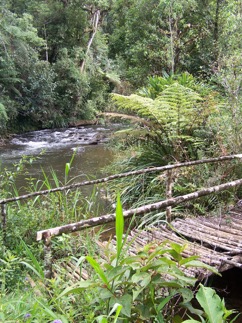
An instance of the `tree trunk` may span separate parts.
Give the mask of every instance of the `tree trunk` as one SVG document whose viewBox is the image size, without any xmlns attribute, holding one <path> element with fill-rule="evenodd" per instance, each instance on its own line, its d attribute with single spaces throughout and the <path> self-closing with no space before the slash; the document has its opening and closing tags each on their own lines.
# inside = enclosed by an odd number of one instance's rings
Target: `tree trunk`
<svg viewBox="0 0 242 323">
<path fill-rule="evenodd" d="M 100 10 L 96 10 L 93 15 L 92 19 L 92 30 L 90 34 L 90 37 L 88 42 L 86 51 L 85 56 L 81 63 L 80 70 L 82 74 L 84 72 L 86 60 L 90 50 L 92 44 L 95 36 L 97 32 L 100 19 L 100 14 L 101 16 Z"/>
<path fill-rule="evenodd" d="M 214 62 L 216 69 L 218 65 L 219 47 L 218 43 L 219 37 L 219 24 L 220 8 L 222 1 L 223 0 L 217 0 L 216 3 L 216 8 L 214 24 L 214 33 L 213 37 L 214 41 Z"/>
</svg>

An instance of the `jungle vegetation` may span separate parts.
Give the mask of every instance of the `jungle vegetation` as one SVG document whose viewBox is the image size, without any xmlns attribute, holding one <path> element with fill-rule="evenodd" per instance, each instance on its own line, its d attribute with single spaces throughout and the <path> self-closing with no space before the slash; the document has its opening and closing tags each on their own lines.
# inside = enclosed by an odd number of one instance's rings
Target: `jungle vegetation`
<svg viewBox="0 0 242 323">
<path fill-rule="evenodd" d="M 0 117 L 1 133 L 23 131 L 31 129 L 67 126 L 76 120 L 94 118 L 98 112 L 110 108 L 108 93 L 130 94 L 146 85 L 152 77 L 181 74 L 187 72 L 200 81 L 218 91 L 226 101 L 226 108 L 230 111 L 235 135 L 240 124 L 238 116 L 240 111 L 241 55 L 241 6 L 238 1 L 202 0 L 177 1 L 163 0 L 142 1 L 108 0 L 62 0 L 40 1 L 30 0 L 22 1 L 2 0 L 0 15 L 0 94 Z"/>
<path fill-rule="evenodd" d="M 113 140 L 117 158 L 111 169 L 112 173 L 164 165 L 171 163 L 241 152 L 242 103 L 241 99 L 242 65 L 242 21 L 241 1 L 208 0 L 2 0 L 0 11 L 0 137 L 13 133 L 45 128 L 65 127 L 79 120 L 96 118 L 100 112 L 113 111 L 139 117 L 137 124 L 114 135 Z M 15 203 L 7 206 L 8 228 L 5 238 L 1 229 L 0 260 L 0 322 L 53 322 L 58 323 L 105 322 L 233 322 L 234 312 L 226 308 L 224 303 L 211 287 L 197 286 L 195 280 L 185 275 L 179 268 L 180 264 L 205 266 L 194 259 L 183 260 L 182 256 L 183 246 L 173 245 L 150 250 L 150 245 L 143 249 L 141 256 L 129 257 L 127 251 L 129 246 L 123 237 L 122 203 L 117 199 L 116 250 L 107 256 L 106 262 L 96 257 L 98 249 L 93 241 L 97 237 L 91 232 L 78 236 L 80 243 L 76 244 L 76 237 L 63 235 L 53 242 L 53 254 L 58 275 L 49 282 L 49 289 L 44 288 L 43 255 L 43 246 L 35 242 L 35 234 L 37 230 L 77 221 L 90 215 L 92 201 L 87 201 L 80 191 L 68 191 Z M 218 184 L 225 180 L 241 177 L 241 166 L 235 161 L 232 165 L 204 166 L 175 174 L 173 194 L 177 196 L 208 185 Z M 160 184 L 165 180 L 158 174 L 151 176 L 120 181 L 109 187 L 110 194 L 116 195 L 119 190 L 124 207 L 136 206 L 165 197 Z M 15 167 L 14 171 L 0 170 L 0 191 L 2 199 L 18 195 L 15 180 L 19 173 L 25 173 L 25 165 L 34 160 L 25 156 Z M 211 210 L 218 199 L 225 204 L 229 203 L 231 197 L 241 197 L 241 191 L 226 192 L 221 196 L 212 196 L 199 203 L 185 206 L 191 211 L 202 214 L 207 209 Z M 74 265 L 91 273 L 90 281 L 73 284 L 62 267 L 63 258 Z M 43 181 L 36 181 L 27 175 L 26 191 L 31 192 L 62 185 L 53 171 L 51 179 L 44 175 Z M 164 221 L 164 214 L 149 214 L 139 225 Z M 65 169 L 65 184 L 69 183 L 70 162 Z M 173 275 L 173 281 L 167 281 L 162 278 L 168 271 Z M 164 247 L 170 256 L 164 257 Z M 198 308 L 192 307 L 196 298 Z M 157 264 L 157 256 L 162 258 Z"/>
</svg>

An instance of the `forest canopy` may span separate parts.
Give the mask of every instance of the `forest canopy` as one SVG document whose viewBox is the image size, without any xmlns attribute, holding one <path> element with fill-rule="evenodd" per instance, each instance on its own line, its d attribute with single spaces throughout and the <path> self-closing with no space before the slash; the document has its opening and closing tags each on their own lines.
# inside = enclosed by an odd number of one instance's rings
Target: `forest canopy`
<svg viewBox="0 0 242 323">
<path fill-rule="evenodd" d="M 236 123 L 240 105 L 241 77 L 241 7 L 238 1 L 204 0 L 159 0 L 119 0 L 115 1 L 109 0 L 54 0 L 48 1 L 24 0 L 4 0 L 0 10 L 0 129 L 2 133 L 12 131 L 24 131 L 32 129 L 68 126 L 77 120 L 93 118 L 98 112 L 107 108 L 109 104 L 109 93 L 130 94 L 148 83 L 150 77 L 188 73 L 212 86 L 230 101 L 230 107 Z"/>
</svg>

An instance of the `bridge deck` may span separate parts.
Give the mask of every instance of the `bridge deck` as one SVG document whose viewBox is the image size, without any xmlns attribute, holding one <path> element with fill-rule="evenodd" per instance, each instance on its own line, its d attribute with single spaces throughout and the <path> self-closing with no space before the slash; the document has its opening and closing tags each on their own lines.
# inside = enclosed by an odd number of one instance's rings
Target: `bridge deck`
<svg viewBox="0 0 242 323">
<path fill-rule="evenodd" d="M 177 218 L 172 223 L 170 227 L 162 226 L 151 228 L 144 230 L 132 230 L 128 237 L 129 246 L 128 250 L 129 254 L 134 255 L 146 245 L 151 244 L 155 246 L 159 245 L 165 241 L 170 241 L 182 245 L 187 245 L 182 256 L 187 257 L 197 255 L 202 262 L 214 267 L 220 272 L 227 270 L 234 267 L 242 268 L 242 207 L 237 207 L 218 217 L 217 216 Z M 100 254 L 101 258 L 105 259 L 107 254 L 115 252 L 115 246 L 116 242 L 114 238 L 110 241 L 96 241 L 101 251 Z M 196 277 L 199 281 L 213 273 L 203 268 L 190 268 L 184 270 L 190 275 Z M 72 263 L 65 263 L 64 266 L 71 277 L 78 279 L 80 274 L 79 269 L 74 267 Z M 81 274 L 83 279 L 88 279 L 88 274 L 84 269 Z"/>
</svg>

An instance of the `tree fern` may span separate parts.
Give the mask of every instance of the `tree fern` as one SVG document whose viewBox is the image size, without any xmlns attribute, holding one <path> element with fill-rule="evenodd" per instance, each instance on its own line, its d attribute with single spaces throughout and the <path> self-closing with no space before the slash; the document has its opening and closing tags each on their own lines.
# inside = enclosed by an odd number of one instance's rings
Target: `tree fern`
<svg viewBox="0 0 242 323">
<path fill-rule="evenodd" d="M 113 94 L 112 97 L 118 108 L 118 109 L 122 110 L 126 110 L 128 112 L 132 113 L 136 113 L 142 116 L 148 117 L 152 117 L 150 112 L 154 106 L 154 100 L 140 96 L 135 94 L 131 94 L 130 96 L 125 96 L 117 94 Z"/>
<path fill-rule="evenodd" d="M 204 121 L 204 117 L 208 114 L 203 114 L 202 99 L 198 93 L 177 83 L 173 83 L 162 91 L 161 95 L 154 100 L 138 95 L 133 94 L 129 96 L 125 96 L 116 94 L 113 94 L 113 99 L 119 109 L 128 111 L 131 113 L 136 113 L 141 116 L 153 121 L 161 126 L 161 128 L 165 129 L 172 134 L 176 133 L 177 135 L 181 135 L 182 131 L 194 127 L 196 127 Z"/>
<path fill-rule="evenodd" d="M 210 143 L 197 136 L 197 130 L 206 129 L 209 117 L 216 109 L 216 102 L 213 94 L 209 93 L 206 96 L 202 90 L 202 95 L 190 87 L 193 86 L 199 88 L 191 78 L 187 76 L 181 77 L 181 79 L 166 85 L 160 94 L 154 100 L 150 98 L 135 94 L 128 96 L 113 94 L 112 98 L 117 108 L 130 114 L 136 114 L 147 120 L 150 132 L 150 137 L 152 140 L 159 141 L 161 145 L 169 145 L 173 151 L 172 155 L 172 159 L 180 160 L 184 160 L 192 158 L 196 158 L 196 152 Z M 181 85 L 178 81 L 187 85 L 188 86 Z"/>
<path fill-rule="evenodd" d="M 166 88 L 159 97 L 155 100 L 155 104 L 158 115 L 158 119 L 160 123 L 160 121 L 174 132 L 174 129 L 177 135 L 181 134 L 182 130 L 186 130 L 195 126 L 195 127 L 199 125 L 203 119 L 201 114 L 202 108 L 201 104 L 202 98 L 194 91 L 175 82 L 174 84 Z M 158 113 L 161 111 L 163 113 Z M 200 116 L 200 118 L 197 117 Z"/>
</svg>

